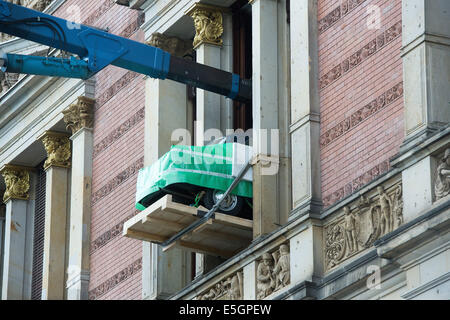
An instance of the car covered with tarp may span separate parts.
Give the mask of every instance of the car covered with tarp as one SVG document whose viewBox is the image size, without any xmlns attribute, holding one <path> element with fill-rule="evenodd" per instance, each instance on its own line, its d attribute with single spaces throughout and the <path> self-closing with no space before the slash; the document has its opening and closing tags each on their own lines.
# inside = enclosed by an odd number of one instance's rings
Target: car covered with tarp
<svg viewBox="0 0 450 320">
<path fill-rule="evenodd" d="M 173 196 L 174 201 L 188 205 L 197 206 L 203 205 L 206 209 L 211 209 L 220 199 L 236 178 L 243 167 L 245 167 L 252 155 L 252 148 L 246 144 L 232 141 L 227 137 L 219 141 L 222 143 L 215 143 L 205 146 L 192 146 L 176 145 L 171 147 L 170 151 L 165 154 L 153 164 L 140 170 L 138 175 L 136 197 L 136 209 L 144 210 L 165 195 L 169 194 Z M 250 169 L 220 206 L 219 211 L 230 215 L 251 218 L 251 212 L 253 191 L 252 186 L 252 173 Z"/>
</svg>

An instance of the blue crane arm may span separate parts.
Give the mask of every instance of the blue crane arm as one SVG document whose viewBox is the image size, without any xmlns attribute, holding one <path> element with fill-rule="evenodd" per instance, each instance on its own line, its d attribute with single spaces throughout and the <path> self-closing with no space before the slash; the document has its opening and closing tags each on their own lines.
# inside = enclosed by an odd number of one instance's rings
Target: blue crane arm
<svg viewBox="0 0 450 320">
<path fill-rule="evenodd" d="M 251 101 L 251 81 L 239 77 L 238 75 L 176 57 L 158 48 L 112 34 L 87 26 L 75 23 L 34 10 L 0 0 L 0 32 L 22 38 L 78 55 L 78 69 L 87 68 L 87 74 L 92 75 L 103 69 L 108 65 L 112 65 L 160 79 L 169 79 L 223 95 L 239 101 L 247 102 Z M 23 73 L 50 75 L 57 75 L 57 66 L 53 64 L 49 68 L 41 56 L 28 60 L 30 66 L 33 66 L 32 72 L 25 68 L 20 69 Z M 67 66 L 71 63 L 70 59 L 65 59 L 60 76 L 67 76 Z M 11 65 L 8 61 L 13 56 L 7 56 L 5 67 L 9 73 Z M 52 68 L 52 74 L 45 69 Z"/>
<path fill-rule="evenodd" d="M 77 78 L 86 80 L 94 75 L 89 69 L 86 61 L 77 59 L 71 56 L 69 59 L 63 58 L 31 56 L 14 54 L 6 54 L 2 57 L 0 57 L 0 63 L 1 71 L 4 72 L 24 74 L 29 74 L 61 77 L 70 78 Z"/>
</svg>

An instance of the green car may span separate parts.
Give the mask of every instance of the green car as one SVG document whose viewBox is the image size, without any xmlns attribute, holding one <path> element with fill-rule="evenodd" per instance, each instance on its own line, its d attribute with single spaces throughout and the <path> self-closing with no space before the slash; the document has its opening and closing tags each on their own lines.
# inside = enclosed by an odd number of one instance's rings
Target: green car
<svg viewBox="0 0 450 320">
<path fill-rule="evenodd" d="M 137 210 L 143 210 L 167 194 L 171 194 L 174 201 L 188 205 L 197 206 L 202 205 L 210 210 L 222 197 L 226 191 L 252 156 L 252 148 L 244 144 L 233 142 L 229 143 L 219 143 L 201 147 L 195 146 L 174 146 L 156 162 L 150 166 L 140 170 L 137 183 L 136 206 Z M 219 208 L 220 212 L 231 215 L 250 219 L 252 215 L 252 173 L 251 168 Z"/>
</svg>

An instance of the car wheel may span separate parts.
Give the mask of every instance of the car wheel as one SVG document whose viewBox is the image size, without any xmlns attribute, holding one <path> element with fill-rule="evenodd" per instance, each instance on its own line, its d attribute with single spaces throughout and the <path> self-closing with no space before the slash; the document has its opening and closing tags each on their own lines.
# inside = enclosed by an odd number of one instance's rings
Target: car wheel
<svg viewBox="0 0 450 320">
<path fill-rule="evenodd" d="M 244 205 L 244 199 L 241 197 L 232 194 L 227 196 L 227 198 L 223 201 L 218 210 L 218 211 L 234 216 L 238 216 L 242 209 Z M 214 190 L 208 189 L 205 194 L 203 200 L 204 204 L 207 209 L 211 209 L 214 205 L 220 201 L 223 196 L 224 192 L 219 190 Z"/>
</svg>

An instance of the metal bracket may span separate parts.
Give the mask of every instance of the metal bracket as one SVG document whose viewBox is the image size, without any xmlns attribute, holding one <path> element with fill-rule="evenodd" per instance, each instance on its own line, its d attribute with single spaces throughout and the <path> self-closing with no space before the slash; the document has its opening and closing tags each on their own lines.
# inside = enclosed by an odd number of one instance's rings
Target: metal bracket
<svg viewBox="0 0 450 320">
<path fill-rule="evenodd" d="M 119 37 L 114 37 L 94 29 L 89 29 L 80 33 L 78 36 L 81 42 L 88 51 L 88 65 L 91 72 L 96 73 L 100 71 L 127 53 L 128 50 Z"/>
</svg>

